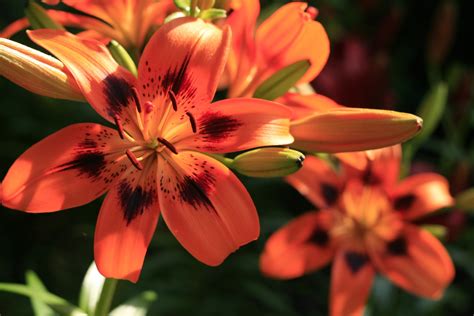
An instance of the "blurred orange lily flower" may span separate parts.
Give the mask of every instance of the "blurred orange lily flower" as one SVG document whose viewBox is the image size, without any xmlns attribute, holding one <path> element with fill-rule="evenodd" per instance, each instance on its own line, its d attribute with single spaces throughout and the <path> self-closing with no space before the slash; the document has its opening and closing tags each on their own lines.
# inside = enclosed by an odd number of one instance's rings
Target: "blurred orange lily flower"
<svg viewBox="0 0 474 316">
<path fill-rule="evenodd" d="M 218 265 L 233 251 L 259 236 L 259 220 L 251 197 L 235 175 L 225 166 L 205 153 L 222 153 L 244 150 L 254 147 L 289 144 L 294 140 L 289 133 L 289 109 L 269 101 L 246 98 L 211 102 L 224 67 L 230 43 L 230 29 L 220 30 L 211 24 L 191 18 L 181 18 L 168 23 L 158 30 L 147 45 L 140 60 L 137 78 L 116 63 L 102 43 L 57 30 L 40 30 L 27 32 L 32 40 L 54 54 L 71 72 L 84 96 L 99 114 L 116 125 L 117 130 L 93 123 L 77 124 L 66 127 L 34 145 L 19 157 L 9 170 L 2 184 L 4 206 L 33 213 L 52 212 L 86 204 L 108 191 L 99 214 L 95 236 L 95 258 L 98 268 L 104 276 L 137 281 L 142 267 L 146 251 L 156 227 L 160 211 L 171 232 L 190 253 L 205 264 Z"/>
<path fill-rule="evenodd" d="M 261 24 L 256 28 L 257 19 L 260 12 L 260 5 L 258 0 L 231 0 L 229 4 L 230 13 L 224 24 L 231 26 L 233 34 L 232 48 L 226 68 L 226 78 L 229 89 L 229 96 L 233 97 L 240 96 L 252 96 L 257 87 L 266 79 L 279 70 L 298 61 L 309 60 L 311 65 L 299 82 L 302 83 L 309 82 L 317 76 L 324 66 L 329 56 L 329 40 L 324 28 L 320 23 L 314 20 L 317 14 L 316 9 L 302 2 L 293 2 L 282 6 Z"/>
<path fill-rule="evenodd" d="M 53 20 L 64 26 L 79 28 L 84 30 L 80 35 L 88 38 L 92 38 L 104 41 L 114 39 L 127 48 L 133 48 L 141 50 L 146 40 L 163 22 L 165 17 L 175 8 L 172 0 L 68 0 L 44 0 L 43 2 L 50 5 L 55 5 L 61 2 L 88 15 L 76 14 L 58 10 L 47 10 Z M 25 18 L 13 22 L 0 33 L 0 37 L 8 38 L 23 29 L 29 27 L 29 21 Z"/>
<path fill-rule="evenodd" d="M 446 179 L 436 174 L 418 174 L 397 182 L 399 171 L 400 147 L 392 147 L 387 149 L 372 151 L 363 170 L 345 164 L 340 174 L 336 173 L 326 162 L 314 157 L 306 157 L 304 168 L 288 178 L 288 182 L 311 201 L 320 210 L 309 212 L 293 220 L 270 237 L 261 256 L 260 265 L 262 272 L 269 276 L 282 279 L 296 278 L 319 269 L 333 260 L 330 295 L 330 314 L 334 316 L 345 315 L 362 315 L 376 270 L 380 272 L 400 287 L 414 294 L 433 299 L 438 299 L 454 277 L 454 267 L 449 255 L 443 246 L 434 236 L 415 225 L 413 221 L 431 212 L 453 204 Z"/>
<path fill-rule="evenodd" d="M 224 83 L 228 86 L 228 96 L 252 96 L 258 86 L 279 70 L 301 60 L 309 60 L 310 66 L 298 83 L 308 83 L 318 75 L 326 63 L 329 56 L 329 39 L 323 26 L 315 20 L 317 10 L 302 2 L 292 2 L 281 7 L 256 29 L 256 22 L 260 11 L 259 0 L 234 0 L 229 2 L 230 13 L 225 22 L 233 31 L 232 47 L 226 67 L 226 79 Z M 304 151 L 337 152 L 360 151 L 393 145 L 404 141 L 414 136 L 421 128 L 422 120 L 414 115 L 391 111 L 342 107 L 326 97 L 317 94 L 305 95 L 294 93 L 288 93 L 276 101 L 291 107 L 293 114 L 291 125 L 291 132 L 295 139 L 293 147 Z"/>
</svg>

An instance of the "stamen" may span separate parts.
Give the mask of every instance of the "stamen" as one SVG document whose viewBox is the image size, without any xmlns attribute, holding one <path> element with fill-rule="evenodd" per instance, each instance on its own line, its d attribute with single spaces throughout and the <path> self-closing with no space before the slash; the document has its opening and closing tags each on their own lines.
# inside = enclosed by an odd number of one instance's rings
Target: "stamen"
<svg viewBox="0 0 474 316">
<path fill-rule="evenodd" d="M 318 9 L 314 8 L 316 7 L 308 6 L 305 11 L 310 16 L 312 20 L 315 20 L 319 13 Z"/>
<path fill-rule="evenodd" d="M 196 122 L 194 117 L 190 112 L 186 112 L 186 114 L 189 118 L 193 133 L 196 133 L 197 131 L 197 129 Z"/>
<path fill-rule="evenodd" d="M 134 86 L 132 89 L 132 96 L 135 102 L 138 112 L 141 113 L 142 111 L 142 110 L 139 97 L 138 91 Z"/>
<path fill-rule="evenodd" d="M 153 103 L 151 101 L 147 101 L 145 104 L 145 113 L 148 114 L 152 112 L 154 107 Z"/>
<path fill-rule="evenodd" d="M 175 154 L 179 154 L 178 153 L 176 149 L 173 144 L 172 144 L 165 139 L 160 137 L 159 137 L 156 139 L 171 151 Z"/>
<path fill-rule="evenodd" d="M 124 130 L 121 121 L 120 117 L 117 115 L 116 115 L 112 118 L 114 118 L 115 124 L 117 126 L 117 130 L 119 135 L 121 139 L 124 139 Z"/>
<path fill-rule="evenodd" d="M 131 149 L 127 149 L 126 152 L 126 154 L 129 159 L 136 169 L 137 168 L 138 170 L 142 170 L 143 168 L 142 164 L 140 162 L 136 157 L 130 150 Z"/>
<path fill-rule="evenodd" d="M 173 107 L 174 111 L 177 111 L 178 107 L 177 108 L 177 103 L 176 96 L 172 90 L 169 90 L 168 93 L 169 97 Z"/>
</svg>

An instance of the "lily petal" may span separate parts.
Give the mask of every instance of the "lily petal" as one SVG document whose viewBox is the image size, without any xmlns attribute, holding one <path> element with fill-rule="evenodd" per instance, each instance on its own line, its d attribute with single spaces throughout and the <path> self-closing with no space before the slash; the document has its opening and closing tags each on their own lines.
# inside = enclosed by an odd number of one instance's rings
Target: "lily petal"
<svg viewBox="0 0 474 316">
<path fill-rule="evenodd" d="M 291 129 L 291 134 L 296 138 L 293 147 L 303 150 L 327 152 L 334 153 L 339 152 L 358 151 L 383 147 L 393 145 L 404 141 L 412 137 L 421 129 L 422 121 L 420 118 L 414 115 L 392 111 L 350 108 L 344 108 L 330 111 L 325 113 L 318 114 L 292 122 Z"/>
<path fill-rule="evenodd" d="M 137 125 L 137 110 L 135 100 L 131 89 L 136 85 L 136 79 L 130 72 L 119 66 L 102 43 L 92 40 L 79 37 L 64 31 L 42 29 L 28 32 L 29 37 L 36 43 L 48 50 L 64 63 L 75 79 L 85 97 L 98 113 L 111 122 L 115 121 L 114 117 L 119 116 L 125 129 L 137 138 L 141 133 Z"/>
<path fill-rule="evenodd" d="M 180 18 L 167 23 L 156 32 L 147 45 L 140 60 L 138 69 L 139 77 L 139 94 L 144 103 L 149 101 L 155 106 L 142 113 L 150 134 L 156 133 L 159 128 L 158 123 L 166 120 L 170 122 L 164 126 L 172 129 L 187 119 L 186 112 L 199 111 L 200 106 L 208 106 L 214 96 L 220 77 L 224 68 L 230 44 L 230 33 L 228 27 L 222 31 L 213 25 L 198 19 L 190 18 Z"/>
<path fill-rule="evenodd" d="M 293 113 L 292 120 L 296 120 L 311 116 L 317 113 L 322 113 L 342 108 L 344 108 L 331 99 L 322 95 L 316 93 L 308 95 L 302 95 L 298 93 L 286 93 L 285 95 L 277 99 L 276 102 L 282 103 L 290 107 Z"/>
<path fill-rule="evenodd" d="M 433 299 L 437 299 L 441 297 L 445 288 L 447 287 L 454 277 L 454 267 L 450 257 L 443 245 L 433 236 L 429 233 L 412 225 L 406 225 L 402 234 L 397 238 L 387 244 L 387 248 L 385 254 L 377 254 L 375 252 L 372 256 L 378 269 L 397 285 L 408 291 L 421 296 Z"/>
<path fill-rule="evenodd" d="M 94 239 L 94 256 L 98 269 L 104 277 L 129 280 L 136 283 L 141 271 L 147 249 L 155 230 L 159 215 L 159 208 L 156 178 L 156 160 L 150 160 L 141 172 L 132 168 L 127 171 L 106 196 L 99 214 Z"/>
<path fill-rule="evenodd" d="M 60 61 L 39 51 L 30 48 L 26 46 L 4 38 L 0 38 L 0 74 L 13 82 L 34 93 L 49 97 L 62 99 L 75 100 L 83 100 L 84 98 L 71 74 Z"/>
<path fill-rule="evenodd" d="M 279 104 L 269 101 L 257 99 L 236 98 L 221 101 L 214 103 L 196 116 L 196 134 L 190 133 L 190 123 L 186 121 L 188 129 L 188 137 L 176 144 L 178 149 L 183 148 L 196 149 L 200 151 L 222 153 L 239 151 L 262 146 L 282 145 L 289 144 L 294 140 L 289 133 L 289 123 L 290 111 L 285 107 Z"/>
<path fill-rule="evenodd" d="M 307 156 L 304 162 L 302 169 L 286 178 L 287 181 L 299 192 L 314 204 L 317 208 L 324 208 L 334 206 L 337 202 L 344 186 L 344 176 L 335 172 L 328 163 L 321 159 L 311 156 Z"/>
<path fill-rule="evenodd" d="M 265 275 L 276 278 L 283 279 L 295 278 L 314 271 L 326 265 L 333 258 L 333 251 L 329 234 L 332 222 L 332 216 L 329 210 L 306 213 L 293 220 L 273 234 L 268 240 L 265 246 L 264 252 L 260 258 L 260 269 Z"/>
<path fill-rule="evenodd" d="M 260 59 L 261 67 L 266 69 L 266 73 L 271 73 L 300 60 L 310 60 L 311 66 L 299 82 L 309 82 L 317 76 L 326 63 L 329 56 L 330 46 L 328 37 L 324 28 L 319 22 L 312 20 L 311 14 L 306 13 L 307 3 L 301 2 L 293 2 L 283 6 L 274 13 L 259 26 L 256 33 L 256 44 Z"/>
<path fill-rule="evenodd" d="M 232 31 L 232 48 L 226 66 L 226 73 L 229 82 L 230 96 L 240 95 L 242 91 L 251 81 L 253 77 L 253 68 L 256 62 L 255 31 L 257 21 L 260 11 L 260 4 L 258 0 L 237 0 L 231 2 L 230 7 L 231 13 L 225 21 L 226 25 L 229 25 Z"/>
<path fill-rule="evenodd" d="M 217 161 L 203 154 L 189 151 L 164 158 L 160 155 L 158 176 L 160 189 L 159 194 L 160 205 L 164 219 L 170 230 L 184 247 L 198 260 L 208 265 L 215 266 L 220 264 L 228 255 L 244 245 L 256 239 L 259 234 L 259 222 L 257 212 L 249 194 L 234 174 L 226 167 Z"/>
<path fill-rule="evenodd" d="M 369 258 L 366 254 L 349 250 L 341 251 L 335 256 L 331 274 L 330 303 L 330 316 L 341 316 L 350 315 L 352 316 L 363 315 L 363 311 L 370 292 L 375 272 Z"/>
<path fill-rule="evenodd" d="M 119 160 L 124 154 L 126 145 L 119 137 L 116 131 L 100 125 L 91 123 L 89 124 L 77 124 L 69 126 L 49 136 L 30 148 L 18 158 L 10 168 L 2 183 L 3 193 L 3 205 L 10 208 L 32 212 L 51 212 L 83 205 L 95 199 L 107 191 L 117 176 L 130 165 L 128 159 Z"/>
<path fill-rule="evenodd" d="M 400 212 L 405 219 L 409 220 L 413 220 L 436 210 L 454 205 L 454 200 L 449 191 L 449 184 L 446 178 L 440 175 L 433 173 L 421 173 L 407 178 L 400 182 L 390 194 L 392 197 L 394 209 Z"/>
</svg>

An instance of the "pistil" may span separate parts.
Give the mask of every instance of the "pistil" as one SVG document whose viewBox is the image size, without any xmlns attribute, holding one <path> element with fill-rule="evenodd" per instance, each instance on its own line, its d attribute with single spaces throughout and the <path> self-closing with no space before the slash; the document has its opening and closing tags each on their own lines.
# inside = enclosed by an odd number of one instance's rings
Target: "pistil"
<svg viewBox="0 0 474 316">
<path fill-rule="evenodd" d="M 141 113 L 142 111 L 142 110 L 139 97 L 138 91 L 134 86 L 131 90 L 132 92 L 132 96 L 135 102 L 138 112 Z"/>
</svg>

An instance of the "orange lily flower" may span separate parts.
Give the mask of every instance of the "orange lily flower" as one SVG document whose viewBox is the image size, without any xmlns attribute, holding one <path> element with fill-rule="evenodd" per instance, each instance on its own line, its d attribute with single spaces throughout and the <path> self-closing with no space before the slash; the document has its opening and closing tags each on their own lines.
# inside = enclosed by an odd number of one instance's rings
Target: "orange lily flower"
<svg viewBox="0 0 474 316">
<path fill-rule="evenodd" d="M 225 22 L 233 30 L 233 40 L 231 52 L 226 67 L 226 79 L 224 83 L 228 86 L 228 96 L 252 96 L 258 86 L 279 70 L 301 60 L 309 60 L 310 66 L 298 83 L 308 83 L 317 76 L 325 65 L 329 55 L 329 40 L 323 26 L 314 19 L 318 11 L 302 2 L 292 2 L 281 7 L 256 29 L 256 21 L 260 11 L 259 0 L 234 0 L 229 3 L 230 13 Z M 342 107 L 326 97 L 319 95 L 300 95 L 293 92 L 275 100 L 290 107 L 294 111 L 291 124 L 291 132 L 295 139 L 293 147 L 303 151 L 338 152 L 358 151 L 389 146 L 402 142 L 414 136 L 421 128 L 422 120 L 414 115 L 390 111 Z"/>
<path fill-rule="evenodd" d="M 57 22 L 63 26 L 79 28 L 85 30 L 80 35 L 86 37 L 106 41 L 114 39 L 127 48 L 135 48 L 139 50 L 143 47 L 148 36 L 160 26 L 163 22 L 165 17 L 175 8 L 172 0 L 97 0 L 62 0 L 63 3 L 88 15 L 76 14 L 58 10 L 48 10 L 48 14 Z M 29 21 L 25 18 L 13 22 L 0 33 L 0 37 L 8 38 L 29 26 Z M 47 0 L 42 1 L 50 5 L 55 5 L 59 3 L 59 0 Z"/>
<path fill-rule="evenodd" d="M 282 279 L 296 278 L 319 269 L 333 260 L 330 295 L 330 314 L 334 316 L 343 315 L 362 315 L 365 303 L 369 295 L 372 282 L 377 270 L 400 287 L 414 294 L 433 299 L 438 299 L 454 277 L 454 267 L 449 255 L 443 246 L 434 236 L 415 225 L 413 221 L 440 208 L 452 205 L 454 200 L 449 193 L 447 181 L 437 174 L 420 174 L 409 177 L 397 183 L 400 147 L 394 147 L 370 152 L 365 170 L 358 170 L 345 164 L 338 174 L 323 161 L 314 157 L 307 157 L 303 169 L 288 177 L 288 182 L 311 201 L 320 210 L 308 212 L 293 220 L 270 237 L 260 260 L 260 266 L 263 273 L 269 276 Z"/>
<path fill-rule="evenodd" d="M 192 255 L 204 263 L 213 266 L 220 264 L 230 253 L 259 236 L 259 222 L 255 207 L 250 196 L 238 179 L 227 167 L 204 153 L 223 153 L 263 146 L 289 144 L 294 140 L 289 133 L 289 110 L 280 105 L 269 101 L 253 99 L 230 99 L 210 104 L 225 64 L 230 42 L 230 29 L 220 30 L 213 25 L 191 18 L 181 18 L 166 24 L 155 33 L 146 47 L 139 63 L 137 78 L 116 63 L 102 43 L 56 30 L 40 30 L 27 32 L 31 39 L 54 54 L 70 70 L 86 99 L 105 119 L 116 124 L 117 130 L 93 123 L 71 125 L 55 133 L 34 145 L 19 157 L 10 168 L 2 184 L 4 205 L 10 208 L 36 213 L 57 211 L 86 204 L 108 191 L 99 214 L 95 236 L 95 259 L 100 272 L 107 277 L 125 279 L 136 282 L 142 267 L 146 251 L 156 227 L 160 211 L 171 232 Z"/>
<path fill-rule="evenodd" d="M 324 66 L 329 56 L 329 39 L 322 25 L 314 19 L 318 13 L 315 9 L 302 2 L 294 2 L 286 4 L 280 8 L 256 28 L 257 19 L 260 12 L 259 0 L 234 0 L 229 3 L 230 13 L 225 23 L 231 27 L 233 34 L 233 43 L 226 69 L 227 83 L 229 87 L 229 96 L 252 96 L 256 88 L 266 79 L 279 70 L 298 61 L 309 60 L 311 65 L 301 79 L 300 83 L 309 82 L 317 76 Z"/>
</svg>

